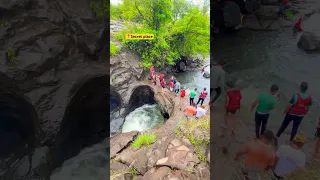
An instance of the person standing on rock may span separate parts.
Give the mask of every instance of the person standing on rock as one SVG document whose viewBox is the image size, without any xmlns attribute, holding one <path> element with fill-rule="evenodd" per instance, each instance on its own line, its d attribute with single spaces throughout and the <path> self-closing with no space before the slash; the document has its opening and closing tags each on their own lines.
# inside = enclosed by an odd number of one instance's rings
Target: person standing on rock
<svg viewBox="0 0 320 180">
<path fill-rule="evenodd" d="M 311 95 L 307 94 L 308 87 L 308 83 L 303 81 L 300 85 L 300 93 L 295 93 L 289 102 L 291 104 L 284 110 L 283 114 L 285 114 L 285 117 L 278 131 L 276 136 L 279 138 L 284 131 L 290 123 L 292 120 L 293 122 L 292 130 L 290 140 L 291 142 L 294 138 L 297 132 L 301 122 L 304 116 L 308 113 L 309 109 L 309 108 L 312 104 L 312 100 Z"/>
<path fill-rule="evenodd" d="M 301 32 L 303 31 L 302 26 L 302 18 L 300 17 L 295 24 L 294 29 L 295 30 Z"/>
<path fill-rule="evenodd" d="M 206 88 L 204 88 L 204 89 L 201 93 L 199 97 L 199 99 L 197 103 L 197 106 L 201 101 L 201 105 L 202 105 L 205 99 L 208 94 L 208 91 L 207 93 Z"/>
<path fill-rule="evenodd" d="M 176 83 L 174 85 L 174 91 L 176 95 L 179 93 L 181 85 L 180 86 L 180 82 L 176 81 Z"/>
<path fill-rule="evenodd" d="M 180 106 L 182 106 L 184 105 L 184 98 L 186 95 L 186 91 L 184 87 L 181 88 L 180 97 L 180 104 L 179 102 Z M 180 109 L 181 111 L 181 108 Z"/>
<path fill-rule="evenodd" d="M 228 124 L 229 116 L 231 116 L 231 121 L 232 135 L 235 136 L 236 124 L 237 119 L 236 112 L 240 109 L 242 97 L 241 91 L 235 88 L 235 86 L 233 82 L 228 82 L 227 85 L 227 90 L 228 88 L 227 95 L 225 101 L 225 109 L 224 124 L 221 124 L 222 127 L 226 129 L 228 128 Z"/>
<path fill-rule="evenodd" d="M 256 138 L 259 139 L 259 138 L 264 132 L 265 131 L 269 116 L 270 111 L 273 110 L 277 102 L 277 100 L 275 96 L 274 95 L 278 92 L 279 88 L 277 85 L 272 85 L 269 91 L 269 93 L 260 93 L 257 98 L 252 104 L 250 111 L 253 112 L 253 111 L 256 107 L 255 118 L 255 124 Z M 261 135 L 260 133 L 260 128 L 261 129 Z"/>
<path fill-rule="evenodd" d="M 165 80 L 163 78 L 161 81 L 160 79 L 160 84 L 162 88 L 162 93 L 166 93 L 164 92 L 165 88 Z"/>
<path fill-rule="evenodd" d="M 197 94 L 197 88 L 195 88 L 194 91 L 191 91 L 189 97 L 190 95 L 190 105 L 194 103 L 194 99 Z"/>
<path fill-rule="evenodd" d="M 276 153 L 276 156 L 275 167 L 273 171 L 274 176 L 276 180 L 284 179 L 284 176 L 288 175 L 297 170 L 305 167 L 306 165 L 306 155 L 301 149 L 304 145 L 306 141 L 306 137 L 302 134 L 298 134 L 293 140 L 292 144 L 290 145 L 284 145 L 280 146 L 280 147 Z"/>
<path fill-rule="evenodd" d="M 169 84 L 170 91 L 173 92 L 174 86 L 173 80 L 171 80 Z"/>
<path fill-rule="evenodd" d="M 156 88 L 157 80 L 157 76 L 153 70 L 152 76 L 154 88 Z"/>
<path fill-rule="evenodd" d="M 216 92 L 214 97 L 210 99 L 210 104 L 214 105 L 215 102 L 219 97 L 224 90 L 225 86 L 225 72 L 223 69 L 224 64 L 225 66 L 225 62 L 224 61 L 220 61 L 218 64 L 214 65 L 210 68 L 210 94 L 212 97 L 214 91 Z"/>
<path fill-rule="evenodd" d="M 235 160 L 239 160 L 240 157 L 246 155 L 246 156 L 242 165 L 242 172 L 246 180 L 254 180 L 259 179 L 260 173 L 264 173 L 264 172 L 272 167 L 274 167 L 275 161 L 275 154 L 274 147 L 270 144 L 276 139 L 272 131 L 266 130 L 259 141 L 252 141 L 245 144 L 236 155 Z"/>
</svg>

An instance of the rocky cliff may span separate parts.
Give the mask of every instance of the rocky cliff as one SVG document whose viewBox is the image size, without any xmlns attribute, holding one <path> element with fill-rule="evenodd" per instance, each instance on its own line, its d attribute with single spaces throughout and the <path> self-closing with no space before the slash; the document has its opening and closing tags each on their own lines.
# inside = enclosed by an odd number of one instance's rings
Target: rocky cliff
<svg viewBox="0 0 320 180">
<path fill-rule="evenodd" d="M 49 148 L 41 148 L 53 146 L 52 157 L 55 161 L 53 166 L 57 166 L 67 158 L 75 155 L 84 147 L 99 141 L 110 135 L 106 133 L 108 123 L 105 119 L 109 112 L 105 105 L 109 98 L 108 79 L 109 70 L 106 61 L 100 54 L 107 43 L 104 37 L 109 28 L 105 19 L 95 17 L 87 0 L 68 1 L 56 0 L 18 0 L 14 1 L 0 1 L 0 67 L 1 97 L 1 111 L 7 112 L 0 121 L 2 126 L 0 132 L 3 139 L 10 139 L 10 142 L 1 141 L 1 174 L 8 179 L 19 178 L 23 179 L 33 176 L 39 163 L 36 159 L 31 163 L 34 156 L 37 160 L 44 158 Z M 79 137 L 85 131 L 84 137 Z"/>
</svg>

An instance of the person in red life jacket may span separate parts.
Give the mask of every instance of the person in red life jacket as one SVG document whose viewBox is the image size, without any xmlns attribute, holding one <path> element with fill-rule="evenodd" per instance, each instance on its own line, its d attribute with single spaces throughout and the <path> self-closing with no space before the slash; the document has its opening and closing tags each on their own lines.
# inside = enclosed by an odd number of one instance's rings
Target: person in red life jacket
<svg viewBox="0 0 320 180">
<path fill-rule="evenodd" d="M 151 66 L 150 68 L 150 72 L 155 71 L 155 70 L 154 66 Z"/>
<path fill-rule="evenodd" d="M 165 85 L 165 80 L 163 78 L 161 81 L 160 79 L 160 84 L 162 88 L 162 93 L 164 93 Z"/>
<path fill-rule="evenodd" d="M 182 107 L 184 104 L 184 99 L 186 95 L 186 91 L 184 87 L 182 87 L 180 91 L 180 103 L 179 103 Z M 181 108 L 180 109 L 181 111 Z"/>
<path fill-rule="evenodd" d="M 197 106 L 201 101 L 201 107 L 205 99 L 208 94 L 208 91 L 207 93 L 206 88 L 204 88 L 203 93 L 202 91 L 199 97 L 199 101 L 198 99 Z"/>
<path fill-rule="evenodd" d="M 173 92 L 174 87 L 174 83 L 172 79 L 169 84 L 170 91 Z"/>
<path fill-rule="evenodd" d="M 294 29 L 300 32 L 304 31 L 303 30 L 301 26 L 302 24 L 302 18 L 299 18 L 295 24 Z"/>
<path fill-rule="evenodd" d="M 313 154 L 316 156 L 318 156 L 320 151 L 320 118 L 318 118 L 318 123 L 316 129 L 317 129 L 315 134 L 316 140 Z"/>
<path fill-rule="evenodd" d="M 293 95 L 293 96 L 290 101 L 290 105 L 284 110 L 283 115 L 285 115 L 285 117 L 280 128 L 279 129 L 277 133 L 277 137 L 280 137 L 290 123 L 292 120 L 293 122 L 292 130 L 291 134 L 290 141 L 292 141 L 297 133 L 298 129 L 303 118 L 308 112 L 309 108 L 312 104 L 312 100 L 311 95 L 307 94 L 306 92 L 308 89 L 308 83 L 303 81 L 300 85 L 300 92 Z"/>
<path fill-rule="evenodd" d="M 204 66 L 201 70 L 202 74 L 204 72 L 205 68 Z"/>
<path fill-rule="evenodd" d="M 242 96 L 241 91 L 237 89 L 235 89 L 235 87 L 234 83 L 230 81 L 231 82 L 227 82 L 227 95 L 225 101 L 225 106 L 226 110 L 224 120 L 224 124 L 221 124 L 222 127 L 226 129 L 228 128 L 228 119 L 229 114 L 230 114 L 232 122 L 231 129 L 232 127 L 232 135 L 235 135 L 236 123 L 236 113 L 240 108 Z"/>
</svg>

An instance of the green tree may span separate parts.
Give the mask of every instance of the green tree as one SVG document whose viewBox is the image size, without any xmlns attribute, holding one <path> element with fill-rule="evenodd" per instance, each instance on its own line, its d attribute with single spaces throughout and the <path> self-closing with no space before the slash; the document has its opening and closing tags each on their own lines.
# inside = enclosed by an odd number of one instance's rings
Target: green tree
<svg viewBox="0 0 320 180">
<path fill-rule="evenodd" d="M 207 14 L 203 15 L 201 11 L 197 8 L 195 8 L 191 11 L 180 20 L 177 20 L 174 24 L 171 29 L 171 41 L 172 48 L 178 52 L 182 56 L 190 57 L 193 55 L 201 54 L 205 57 L 210 51 L 210 23 L 209 18 Z"/>
<path fill-rule="evenodd" d="M 172 7 L 173 20 L 175 21 L 179 19 L 183 18 L 183 16 L 187 14 L 189 9 L 191 5 L 185 0 L 173 0 L 173 9 Z"/>
<path fill-rule="evenodd" d="M 122 19 L 121 12 L 119 5 L 112 5 L 111 3 L 110 8 L 110 18 L 115 19 Z"/>
</svg>

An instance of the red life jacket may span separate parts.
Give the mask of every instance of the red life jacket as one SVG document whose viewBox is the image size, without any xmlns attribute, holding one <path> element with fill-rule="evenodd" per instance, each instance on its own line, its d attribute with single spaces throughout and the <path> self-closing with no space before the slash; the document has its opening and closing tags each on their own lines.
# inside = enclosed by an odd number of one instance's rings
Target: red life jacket
<svg viewBox="0 0 320 180">
<path fill-rule="evenodd" d="M 297 99 L 296 103 L 292 105 L 289 111 L 290 114 L 303 115 L 305 115 L 307 113 L 309 104 L 310 104 L 311 98 L 310 94 L 306 99 L 303 99 L 300 94 L 301 93 L 296 93 Z"/>
<path fill-rule="evenodd" d="M 206 97 L 208 93 L 209 92 L 203 91 L 200 96 L 200 98 L 204 98 L 202 99 L 206 98 Z"/>
<path fill-rule="evenodd" d="M 227 95 L 229 98 L 228 107 L 226 107 L 230 110 L 236 110 L 240 109 L 240 107 L 242 96 L 240 90 L 232 90 L 234 91 L 229 90 L 227 93 Z"/>
<path fill-rule="evenodd" d="M 164 78 L 164 74 L 161 74 L 159 78 L 161 80 L 165 79 Z"/>
<path fill-rule="evenodd" d="M 200 70 L 203 72 L 204 72 L 204 67 Z"/>
<path fill-rule="evenodd" d="M 184 97 L 186 94 L 186 90 L 185 89 L 181 89 L 181 97 Z"/>
<path fill-rule="evenodd" d="M 172 89 L 174 86 L 174 84 L 172 80 L 169 85 Z"/>
<path fill-rule="evenodd" d="M 160 80 L 160 84 L 163 88 L 165 85 L 164 80 Z"/>
<path fill-rule="evenodd" d="M 301 18 L 296 22 L 295 27 L 298 31 L 303 31 L 301 26 L 302 22 L 302 19 Z"/>
</svg>

